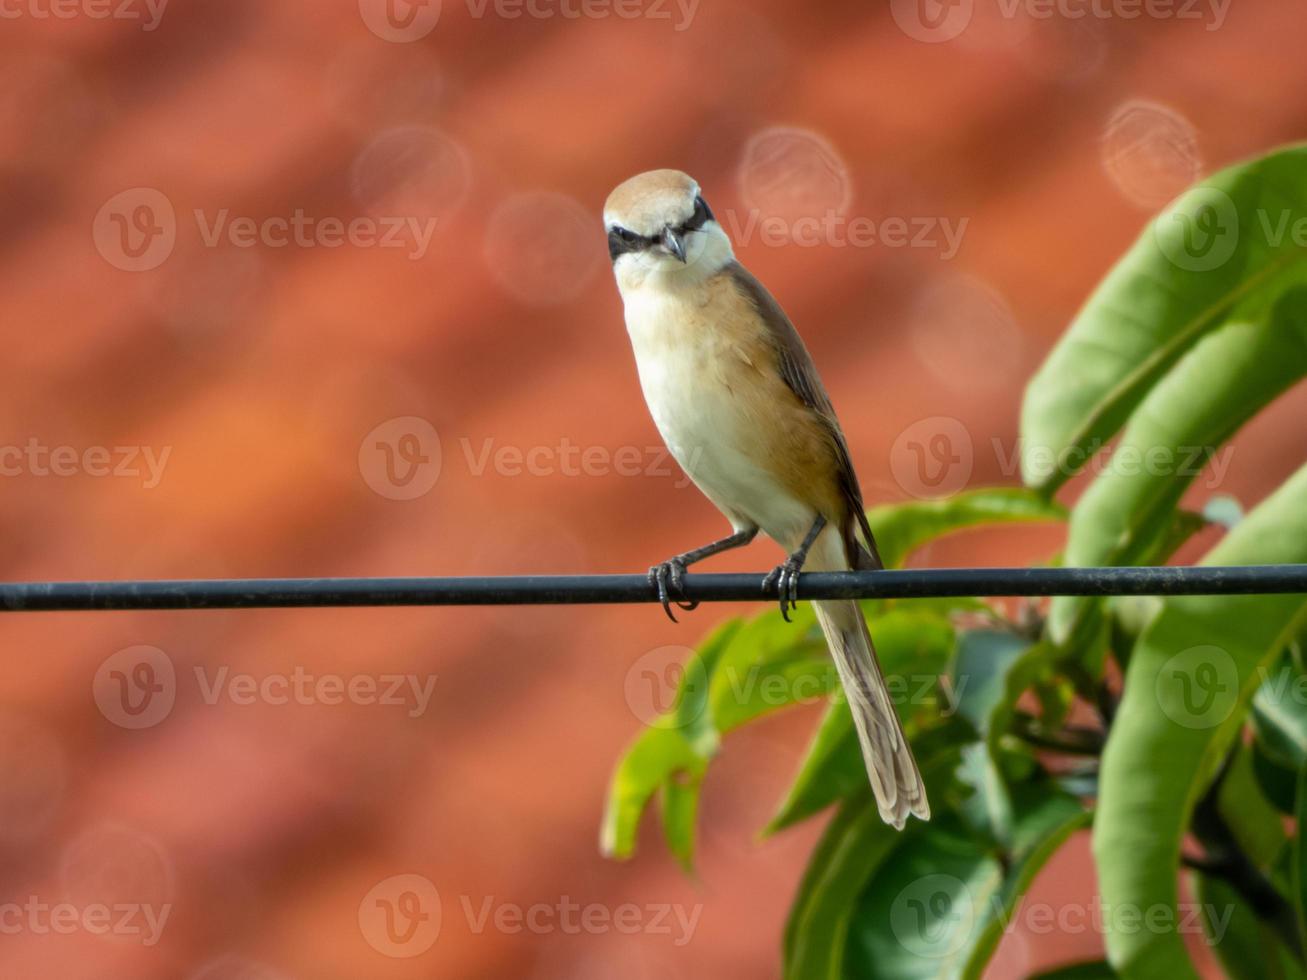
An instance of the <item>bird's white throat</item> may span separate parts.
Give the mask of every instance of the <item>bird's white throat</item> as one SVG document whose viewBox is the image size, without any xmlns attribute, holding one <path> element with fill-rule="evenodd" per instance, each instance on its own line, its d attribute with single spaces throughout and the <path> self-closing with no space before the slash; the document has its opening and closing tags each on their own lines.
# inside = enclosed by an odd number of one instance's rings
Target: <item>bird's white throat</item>
<svg viewBox="0 0 1307 980">
<path fill-rule="evenodd" d="M 719 272 L 735 258 L 728 235 L 714 220 L 687 237 L 687 261 L 683 263 L 672 255 L 650 250 L 620 255 L 614 265 L 614 274 L 623 298 L 629 301 L 630 293 L 647 289 L 677 291 L 695 288 Z"/>
</svg>

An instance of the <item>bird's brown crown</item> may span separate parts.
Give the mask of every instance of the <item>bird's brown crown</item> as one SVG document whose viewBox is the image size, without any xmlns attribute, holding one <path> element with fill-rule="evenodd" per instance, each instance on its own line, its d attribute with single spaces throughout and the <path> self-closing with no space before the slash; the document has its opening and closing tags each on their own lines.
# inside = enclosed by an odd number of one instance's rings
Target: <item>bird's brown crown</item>
<svg viewBox="0 0 1307 980">
<path fill-rule="evenodd" d="M 688 174 L 674 169 L 660 169 L 642 173 L 630 178 L 619 185 L 609 195 L 604 208 L 604 223 L 610 228 L 617 226 L 639 235 L 650 236 L 660 233 L 663 228 L 675 226 L 687 220 L 694 212 L 700 186 Z"/>
</svg>

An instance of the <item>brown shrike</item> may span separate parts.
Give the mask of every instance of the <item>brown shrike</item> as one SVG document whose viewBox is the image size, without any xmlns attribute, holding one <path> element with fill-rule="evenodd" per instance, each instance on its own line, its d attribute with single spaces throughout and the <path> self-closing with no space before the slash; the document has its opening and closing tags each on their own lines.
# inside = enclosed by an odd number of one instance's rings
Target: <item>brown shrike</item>
<svg viewBox="0 0 1307 980">
<path fill-rule="evenodd" d="M 865 514 L 859 486 L 835 412 L 799 335 L 775 299 L 734 257 L 730 240 L 712 214 L 693 179 L 678 170 L 654 170 L 628 179 L 611 193 L 603 211 L 610 252 L 646 402 L 663 439 L 689 477 L 731 522 L 733 535 L 654 566 L 649 573 L 669 617 L 674 593 L 682 593 L 686 567 L 710 556 L 750 543 L 761 529 L 790 554 L 762 583 L 764 593 L 777 592 L 785 618 L 795 601 L 800 568 L 825 571 L 882 568 Z M 930 818 L 925 789 L 880 670 L 866 622 L 856 601 L 814 601 L 817 617 L 831 650 L 852 714 L 881 818 L 901 830 L 909 814 Z"/>
</svg>

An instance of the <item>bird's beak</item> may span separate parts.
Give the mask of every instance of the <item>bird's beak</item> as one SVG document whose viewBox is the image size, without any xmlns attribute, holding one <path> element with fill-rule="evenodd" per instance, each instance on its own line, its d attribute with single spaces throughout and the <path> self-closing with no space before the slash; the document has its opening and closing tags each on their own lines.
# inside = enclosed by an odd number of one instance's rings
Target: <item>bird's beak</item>
<svg viewBox="0 0 1307 980">
<path fill-rule="evenodd" d="M 678 232 L 668 227 L 663 233 L 661 240 L 663 247 L 683 263 L 687 262 L 684 239 Z"/>
</svg>

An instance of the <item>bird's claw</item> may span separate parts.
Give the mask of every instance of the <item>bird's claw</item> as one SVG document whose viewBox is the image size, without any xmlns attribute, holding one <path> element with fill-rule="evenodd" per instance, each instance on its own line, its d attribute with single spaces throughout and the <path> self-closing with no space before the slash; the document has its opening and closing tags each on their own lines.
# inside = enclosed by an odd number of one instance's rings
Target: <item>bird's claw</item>
<svg viewBox="0 0 1307 980">
<path fill-rule="evenodd" d="M 698 607 L 699 602 L 684 599 L 684 588 L 687 569 L 685 562 L 678 556 L 650 568 L 648 575 L 649 582 L 656 587 L 658 599 L 667 615 L 674 623 L 678 622 L 671 608 L 673 603 L 682 611 L 691 611 Z M 682 598 L 672 599 L 671 590 L 679 593 Z"/>
<path fill-rule="evenodd" d="M 790 622 L 789 609 L 797 608 L 799 575 L 802 563 L 792 555 L 770 572 L 763 580 L 762 587 L 764 594 L 770 594 L 774 592 L 778 599 L 782 616 L 786 622 Z"/>
</svg>

